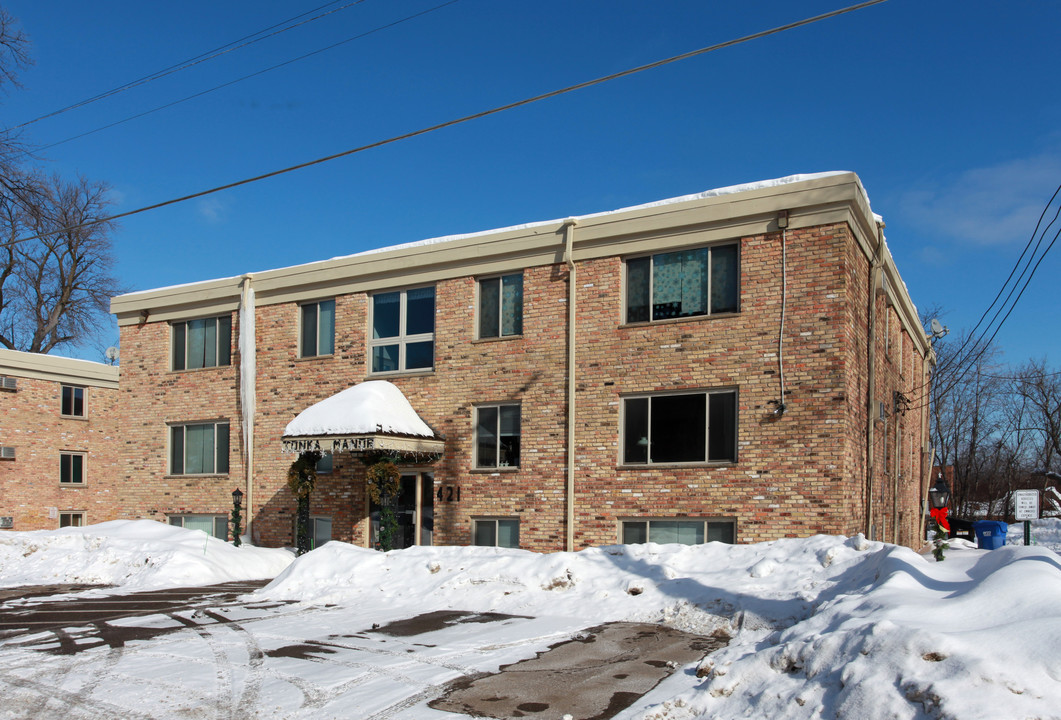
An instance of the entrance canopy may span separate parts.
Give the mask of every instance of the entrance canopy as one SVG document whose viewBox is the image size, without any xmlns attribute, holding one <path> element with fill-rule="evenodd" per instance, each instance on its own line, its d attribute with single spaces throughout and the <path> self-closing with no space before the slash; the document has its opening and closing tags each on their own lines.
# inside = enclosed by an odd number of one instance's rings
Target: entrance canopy
<svg viewBox="0 0 1061 720">
<path fill-rule="evenodd" d="M 358 452 L 377 450 L 421 454 L 442 454 L 445 441 L 419 417 L 399 388 L 387 381 L 367 381 L 344 390 L 307 408 L 286 426 L 282 439 L 284 452 L 318 451 L 323 453 Z"/>
</svg>

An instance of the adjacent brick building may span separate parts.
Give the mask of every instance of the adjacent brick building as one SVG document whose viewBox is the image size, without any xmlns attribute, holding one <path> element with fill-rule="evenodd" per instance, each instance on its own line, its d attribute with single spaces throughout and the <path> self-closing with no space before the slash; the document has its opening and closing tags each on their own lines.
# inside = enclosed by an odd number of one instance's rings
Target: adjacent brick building
<svg viewBox="0 0 1061 720">
<path fill-rule="evenodd" d="M 294 501 L 285 478 L 294 456 L 281 452 L 284 427 L 306 407 L 365 380 L 387 380 L 399 387 L 417 412 L 445 441 L 442 453 L 402 456 L 401 544 L 500 544 L 544 551 L 647 540 L 750 542 L 818 533 L 856 534 L 916 546 L 927 472 L 927 392 L 931 351 L 858 177 L 841 173 L 789 178 L 600 214 L 415 243 L 321 262 L 121 296 L 111 302 L 121 328 L 122 374 L 119 425 L 122 489 L 114 510 L 122 517 L 149 517 L 223 532 L 233 489 L 245 491 L 254 540 L 265 545 L 292 544 Z M 315 537 L 373 545 L 375 510 L 364 489 L 365 464 L 353 453 L 328 455 L 310 502 Z"/>
<path fill-rule="evenodd" d="M 0 527 L 18 530 L 37 530 L 100 522 L 118 518 L 116 480 L 118 476 L 117 437 L 118 367 L 80 360 L 0 349 Z"/>
</svg>

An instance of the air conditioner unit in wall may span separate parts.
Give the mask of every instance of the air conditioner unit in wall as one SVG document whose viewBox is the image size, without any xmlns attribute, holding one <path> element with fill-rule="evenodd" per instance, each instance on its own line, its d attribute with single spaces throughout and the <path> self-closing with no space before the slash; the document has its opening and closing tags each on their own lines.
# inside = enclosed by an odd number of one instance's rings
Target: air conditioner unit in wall
<svg viewBox="0 0 1061 720">
<path fill-rule="evenodd" d="M 16 448 L 9 446 L 2 446 L 0 449 L 0 459 L 16 459 Z"/>
<path fill-rule="evenodd" d="M 12 377 L 5 377 L 0 377 L 0 389 L 7 390 L 17 390 L 17 379 Z"/>
</svg>

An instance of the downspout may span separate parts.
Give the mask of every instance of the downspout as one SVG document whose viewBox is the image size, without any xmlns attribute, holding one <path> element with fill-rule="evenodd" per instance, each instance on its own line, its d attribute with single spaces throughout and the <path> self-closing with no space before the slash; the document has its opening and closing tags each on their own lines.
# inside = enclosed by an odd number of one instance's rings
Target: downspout
<svg viewBox="0 0 1061 720">
<path fill-rule="evenodd" d="M 576 327 L 576 268 L 573 259 L 573 244 L 574 230 L 577 220 L 569 217 L 563 223 L 565 247 L 564 255 L 569 274 L 568 281 L 567 362 L 567 459 L 565 496 L 566 514 L 566 534 L 565 547 L 567 552 L 574 552 L 574 510 L 575 494 L 574 489 L 575 467 L 575 385 L 576 355 L 575 351 Z"/>
<path fill-rule="evenodd" d="M 879 285 L 882 272 L 880 257 L 883 246 L 883 222 L 877 222 L 878 233 L 877 246 L 871 261 L 868 312 L 868 378 L 866 402 L 867 414 L 866 440 L 867 444 L 866 452 L 865 507 L 866 520 L 865 535 L 874 540 L 873 507 L 872 487 L 875 470 L 874 445 L 875 439 L 875 417 L 876 353 L 876 289 Z"/>
<path fill-rule="evenodd" d="M 934 365 L 935 354 L 931 346 L 922 361 L 923 383 L 923 399 L 921 437 L 923 445 L 922 458 L 922 476 L 919 513 L 919 533 L 917 543 L 923 542 L 925 538 L 925 515 L 928 504 L 928 492 L 931 482 L 931 472 L 935 455 L 935 449 L 930 443 L 930 398 L 931 369 Z"/>
<path fill-rule="evenodd" d="M 250 273 L 241 278 L 242 289 L 239 313 L 240 391 L 245 464 L 246 502 L 245 508 L 247 533 L 253 541 L 252 523 L 254 515 L 254 436 L 256 405 L 256 357 L 255 296 Z"/>
<path fill-rule="evenodd" d="M 893 476 L 893 501 L 892 526 L 893 544 L 899 544 L 899 489 L 902 472 L 902 463 L 901 444 L 902 428 L 898 406 L 893 397 L 895 438 Z"/>
</svg>

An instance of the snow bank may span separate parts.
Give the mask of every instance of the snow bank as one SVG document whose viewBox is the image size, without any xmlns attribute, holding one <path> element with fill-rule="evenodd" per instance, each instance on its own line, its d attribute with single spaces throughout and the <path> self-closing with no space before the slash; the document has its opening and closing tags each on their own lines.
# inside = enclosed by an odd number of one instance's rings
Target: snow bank
<svg viewBox="0 0 1061 720">
<path fill-rule="evenodd" d="M 0 586 L 63 583 L 116 585 L 126 589 L 146 589 L 213 584 L 236 580 L 265 579 L 275 577 L 295 558 L 289 551 L 245 546 L 238 548 L 198 530 L 189 530 L 148 520 L 107 522 L 83 527 L 44 531 L 0 531 Z"/>
<path fill-rule="evenodd" d="M 1054 717 L 1061 704 L 1061 664 L 1057 661 L 1061 638 L 1061 558 L 1047 549 L 1009 546 L 995 551 L 952 548 L 943 564 L 904 548 L 853 538 L 820 536 L 752 545 L 659 545 L 617 546 L 546 555 L 492 548 L 414 548 L 384 554 L 333 542 L 296 561 L 257 595 L 314 604 L 352 605 L 386 614 L 452 609 L 585 618 L 586 625 L 619 620 L 661 622 L 690 632 L 728 634 L 731 643 L 705 660 L 699 679 L 687 674 L 676 680 L 673 697 L 642 716 L 646 718 L 742 717 L 799 718 Z"/>
<path fill-rule="evenodd" d="M 301 558 L 257 594 L 270 599 L 294 600 L 312 604 L 366 603 L 385 597 L 389 607 L 407 605 L 423 612 L 446 608 L 526 614 L 544 613 L 585 618 L 589 622 L 628 620 L 663 621 L 693 632 L 710 632 L 721 627 L 786 627 L 809 615 L 819 597 L 842 580 L 849 589 L 872 582 L 872 572 L 857 579 L 860 560 L 872 547 L 878 551 L 885 546 L 859 538 L 821 537 L 753 545 L 727 545 L 718 543 L 696 546 L 650 544 L 593 548 L 574 553 L 537 554 L 526 551 L 476 547 L 416 547 L 384 554 L 333 541 Z"/>
</svg>

